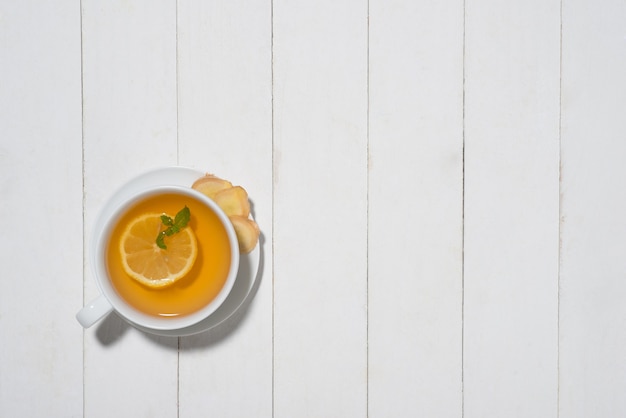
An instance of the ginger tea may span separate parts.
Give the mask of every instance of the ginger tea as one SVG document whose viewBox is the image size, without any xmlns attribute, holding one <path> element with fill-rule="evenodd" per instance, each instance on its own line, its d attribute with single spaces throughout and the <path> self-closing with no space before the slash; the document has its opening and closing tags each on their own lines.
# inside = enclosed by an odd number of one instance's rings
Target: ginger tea
<svg viewBox="0 0 626 418">
<path fill-rule="evenodd" d="M 161 317 L 179 317 L 194 313 L 208 304 L 217 296 L 227 280 L 232 255 L 227 233 L 218 216 L 209 208 L 201 202 L 190 196 L 174 193 L 165 193 L 147 197 L 126 211 L 120 218 L 113 230 L 107 245 L 106 259 L 108 272 L 115 290 L 127 303 L 145 314 Z M 153 288 L 146 286 L 129 276 L 123 268 L 119 242 L 127 225 L 139 216 L 150 213 L 166 214 L 173 218 L 179 210 L 185 206 L 189 208 L 191 216 L 186 228 L 191 228 L 195 235 L 198 248 L 197 257 L 191 269 L 183 278 L 168 286 L 161 288 Z"/>
</svg>

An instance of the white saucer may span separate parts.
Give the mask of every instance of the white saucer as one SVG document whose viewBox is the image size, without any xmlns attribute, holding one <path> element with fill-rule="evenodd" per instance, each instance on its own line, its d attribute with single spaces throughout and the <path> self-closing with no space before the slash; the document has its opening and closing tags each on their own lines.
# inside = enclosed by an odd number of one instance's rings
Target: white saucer
<svg viewBox="0 0 626 418">
<path fill-rule="evenodd" d="M 221 306 L 212 314 L 201 322 L 186 328 L 174 330 L 158 330 L 147 328 L 131 323 L 135 327 L 143 331 L 154 334 L 166 336 L 186 336 L 206 331 L 222 323 L 237 311 L 242 305 L 256 282 L 260 259 L 260 247 L 258 243 L 254 250 L 247 254 L 241 254 L 238 275 L 231 291 Z M 114 193 L 107 203 L 102 209 L 96 221 L 94 233 L 94 237 L 99 236 L 104 226 L 105 220 L 111 216 L 119 204 L 147 187 L 162 185 L 191 186 L 195 180 L 203 176 L 204 172 L 189 168 L 176 166 L 157 169 L 145 173 L 131 180 Z M 96 254 L 92 247 L 92 254 Z"/>
</svg>

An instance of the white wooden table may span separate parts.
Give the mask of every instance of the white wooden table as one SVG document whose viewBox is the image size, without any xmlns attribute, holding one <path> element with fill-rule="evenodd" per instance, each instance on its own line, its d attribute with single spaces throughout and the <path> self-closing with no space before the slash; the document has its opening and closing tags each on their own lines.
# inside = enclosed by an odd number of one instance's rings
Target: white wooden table
<svg viewBox="0 0 626 418">
<path fill-rule="evenodd" d="M 626 417 L 626 3 L 622 0 L 455 0 L 205 1 L 201 0 L 13 1 L 0 2 L 0 263 L 0 417 L 561 417 Z M 188 338 L 154 337 L 130 327 L 114 315 L 84 332 L 73 315 L 98 293 L 87 254 L 92 225 L 105 200 L 124 182 L 150 168 L 180 165 L 213 172 L 247 188 L 262 232 L 260 282 L 246 308 L 218 328 Z"/>
</svg>

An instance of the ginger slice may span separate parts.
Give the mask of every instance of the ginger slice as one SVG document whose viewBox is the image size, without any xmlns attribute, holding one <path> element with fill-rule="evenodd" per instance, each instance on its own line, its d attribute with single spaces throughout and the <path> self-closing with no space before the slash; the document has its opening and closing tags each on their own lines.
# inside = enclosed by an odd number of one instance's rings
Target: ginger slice
<svg viewBox="0 0 626 418">
<path fill-rule="evenodd" d="M 247 218 L 250 213 L 250 205 L 247 192 L 242 186 L 235 186 L 221 191 L 214 195 L 214 200 L 227 216 L 240 216 Z"/>
<path fill-rule="evenodd" d="M 211 174 L 207 174 L 197 180 L 193 183 L 192 188 L 202 193 L 208 197 L 214 200 L 216 194 L 223 190 L 228 189 L 232 187 L 232 183 L 226 180 L 217 177 Z"/>
<path fill-rule="evenodd" d="M 193 183 L 192 188 L 202 193 L 216 202 L 217 204 L 229 218 L 236 232 L 240 253 L 245 254 L 251 252 L 256 246 L 259 238 L 260 232 L 259 228 L 255 221 L 249 219 L 250 211 L 250 204 L 246 190 L 240 186 L 234 186 L 228 181 L 211 174 L 207 174 Z"/>
<path fill-rule="evenodd" d="M 244 254 L 251 252 L 256 246 L 260 233 L 258 225 L 252 220 L 246 217 L 235 215 L 229 217 L 237 236 L 239 248 L 241 253 Z"/>
</svg>

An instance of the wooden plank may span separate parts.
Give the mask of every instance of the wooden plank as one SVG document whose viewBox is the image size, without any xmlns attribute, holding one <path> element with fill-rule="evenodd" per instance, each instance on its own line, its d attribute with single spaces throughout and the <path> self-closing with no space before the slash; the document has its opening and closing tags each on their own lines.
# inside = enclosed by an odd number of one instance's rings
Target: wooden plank
<svg viewBox="0 0 626 418">
<path fill-rule="evenodd" d="M 180 417 L 197 416 L 203 410 L 222 417 L 264 417 L 272 415 L 272 103 L 271 2 L 265 0 L 216 3 L 200 1 L 178 3 L 179 152 L 181 164 L 214 173 L 246 188 L 253 205 L 254 216 L 262 231 L 262 263 L 259 287 L 253 290 L 254 298 L 246 302 L 243 309 L 223 324 L 207 332 L 181 339 L 179 382 Z"/>
<path fill-rule="evenodd" d="M 529 416 L 557 416 L 557 349 L 559 202 L 559 68 L 560 16 L 559 2 L 535 1 L 506 3 L 483 1 L 466 3 L 465 206 L 464 328 L 464 414 L 466 418 L 490 416 L 524 417 Z"/>
<path fill-rule="evenodd" d="M 100 209 L 108 197 L 127 180 L 149 168 L 175 164 L 177 156 L 176 119 L 176 4 L 168 1 L 140 1 L 131 3 L 120 0 L 105 3 L 83 0 L 84 157 L 86 248 L 91 240 L 91 228 Z M 126 325 L 117 316 L 113 315 L 85 332 L 84 351 L 85 364 L 84 389 L 85 416 L 95 417 L 128 416 L 177 416 L 177 390 L 178 342 L 177 338 L 151 337 Z M 90 300 L 98 294 L 87 257 L 85 284 L 85 300 Z"/>
<path fill-rule="evenodd" d="M 352 0 L 299 2 L 274 1 L 274 212 L 276 221 L 274 228 L 274 417 L 332 417 L 365 416 L 367 411 L 366 389 L 367 375 L 366 341 L 367 164 L 367 11 L 365 2 Z"/>
<path fill-rule="evenodd" d="M 462 303 L 463 93 L 463 3 L 458 1 L 436 2 L 370 1 L 370 86 L 369 269 L 369 417 L 407 416 L 460 417 L 462 412 Z"/>
<path fill-rule="evenodd" d="M 560 416 L 565 418 L 578 417 L 613 417 L 626 415 L 626 400 L 623 395 L 626 388 L 626 367 L 623 360 L 626 335 L 624 320 L 626 316 L 624 272 L 626 268 L 626 245 L 623 238 L 626 234 L 626 225 L 623 220 L 626 210 L 625 167 L 626 151 L 624 110 L 626 105 L 626 86 L 624 82 L 626 67 L 624 24 L 626 17 L 626 3 L 616 0 L 603 2 L 601 7 L 595 3 L 576 0 L 563 1 L 562 140 L 562 226 L 560 324 Z"/>
<path fill-rule="evenodd" d="M 82 415 L 82 329 L 73 320 L 74 313 L 82 305 L 82 208 L 80 46 L 80 10 L 76 2 L 66 1 L 44 4 L 34 1 L 4 2 L 0 5 L 0 98 L 0 215 L 3 219 L 0 261 L 3 267 L 0 291 L 0 417 L 26 416 L 77 417 Z"/>
</svg>

